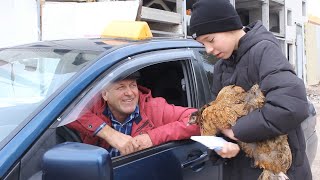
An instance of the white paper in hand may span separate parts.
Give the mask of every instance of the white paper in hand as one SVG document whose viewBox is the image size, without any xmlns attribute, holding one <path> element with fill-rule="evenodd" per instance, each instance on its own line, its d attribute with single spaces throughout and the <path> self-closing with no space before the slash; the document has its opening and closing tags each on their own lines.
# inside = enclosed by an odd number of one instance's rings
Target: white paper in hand
<svg viewBox="0 0 320 180">
<path fill-rule="evenodd" d="M 223 146 L 224 143 L 227 142 L 227 141 L 220 137 L 212 136 L 191 136 L 191 138 L 189 139 L 191 139 L 200 143 L 201 143 L 206 146 L 210 149 L 216 150 L 220 150 Z"/>
</svg>

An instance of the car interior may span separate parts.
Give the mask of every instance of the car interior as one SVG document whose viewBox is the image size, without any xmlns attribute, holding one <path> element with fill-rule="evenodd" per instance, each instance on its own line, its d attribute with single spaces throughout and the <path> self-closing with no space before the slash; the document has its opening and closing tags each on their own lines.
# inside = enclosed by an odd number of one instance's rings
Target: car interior
<svg viewBox="0 0 320 180">
<path fill-rule="evenodd" d="M 173 104 L 179 106 L 184 106 L 184 107 L 188 106 L 186 93 L 185 82 L 183 71 L 180 62 L 170 62 L 168 63 L 164 63 L 151 66 L 145 68 L 140 71 L 142 77 L 138 80 L 138 84 L 146 87 L 150 89 L 152 93 L 153 97 L 162 97 L 166 99 L 169 104 Z"/>
<path fill-rule="evenodd" d="M 150 89 L 153 97 L 161 97 L 165 98 L 168 103 L 174 105 L 187 107 L 188 105 L 185 80 L 182 68 L 182 64 L 178 62 L 170 62 L 158 64 L 144 68 L 139 71 L 141 76 L 138 80 L 138 85 L 146 87 Z M 57 127 L 56 134 L 57 132 L 57 142 L 63 142 L 68 141 L 83 142 L 77 132 L 65 126 Z"/>
<path fill-rule="evenodd" d="M 163 97 L 169 104 L 173 104 L 177 106 L 183 106 L 187 108 L 188 104 L 186 92 L 185 81 L 181 63 L 177 62 L 169 62 L 165 63 L 158 64 L 144 68 L 139 71 L 141 76 L 138 80 L 138 85 L 146 87 L 150 89 L 153 97 Z M 65 126 L 57 127 L 56 134 L 57 132 L 57 141 L 60 142 L 70 141 L 83 142 L 77 132 Z"/>
</svg>

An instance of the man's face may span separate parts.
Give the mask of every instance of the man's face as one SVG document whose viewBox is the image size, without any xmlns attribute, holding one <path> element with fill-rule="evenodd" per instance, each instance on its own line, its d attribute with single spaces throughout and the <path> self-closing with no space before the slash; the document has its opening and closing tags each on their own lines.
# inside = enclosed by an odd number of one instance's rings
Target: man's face
<svg viewBox="0 0 320 180">
<path fill-rule="evenodd" d="M 234 36 L 232 32 L 220 32 L 218 33 L 206 34 L 198 37 L 196 40 L 204 45 L 207 53 L 215 55 L 217 58 L 222 59 L 227 59 L 229 58 L 236 47 L 236 39 Z"/>
<path fill-rule="evenodd" d="M 132 80 L 128 79 L 129 80 L 123 80 L 116 82 L 112 84 L 103 91 L 102 94 L 103 99 L 108 103 L 108 106 L 111 111 L 114 115 L 119 115 L 123 116 L 131 114 L 135 109 L 137 104 L 138 104 L 139 96 L 138 86 L 137 85 L 136 80 Z"/>
</svg>

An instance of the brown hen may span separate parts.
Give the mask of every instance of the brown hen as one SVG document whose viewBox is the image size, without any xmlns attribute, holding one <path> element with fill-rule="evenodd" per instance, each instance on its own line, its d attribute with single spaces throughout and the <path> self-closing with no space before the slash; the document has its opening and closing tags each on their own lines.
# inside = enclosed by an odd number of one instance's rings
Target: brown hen
<svg viewBox="0 0 320 180">
<path fill-rule="evenodd" d="M 237 119 L 248 114 L 250 112 L 263 106 L 265 98 L 258 85 L 254 85 L 247 93 L 242 87 L 231 85 L 223 88 L 219 93 L 216 100 L 204 106 L 199 110 L 192 114 L 189 121 L 189 125 L 195 123 L 199 125 L 201 130 L 201 135 L 206 136 L 211 135 L 215 135 L 222 129 L 228 129 L 236 123 Z M 245 143 L 240 141 L 236 141 L 249 158 L 253 158 L 255 166 L 263 169 L 263 171 L 259 178 L 264 180 L 279 179 L 284 178 L 278 174 L 286 173 L 290 167 L 292 162 L 292 156 L 287 139 L 287 135 L 282 135 L 277 137 L 262 141 L 251 143 Z"/>
</svg>

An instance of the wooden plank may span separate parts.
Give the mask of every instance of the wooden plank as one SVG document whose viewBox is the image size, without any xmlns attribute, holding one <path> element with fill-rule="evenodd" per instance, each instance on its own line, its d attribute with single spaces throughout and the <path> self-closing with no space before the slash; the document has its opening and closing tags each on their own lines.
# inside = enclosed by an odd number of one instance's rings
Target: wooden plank
<svg viewBox="0 0 320 180">
<path fill-rule="evenodd" d="M 183 37 L 183 34 L 176 33 L 172 32 L 162 31 L 155 30 L 151 30 L 152 34 L 156 37 L 159 37 L 156 35 L 164 36 L 179 37 Z"/>
<path fill-rule="evenodd" d="M 159 22 L 169 24 L 181 24 L 181 15 L 177 13 L 161 10 L 153 8 L 149 8 L 144 6 L 142 7 L 141 16 L 141 20 L 149 21 L 154 22 Z"/>
<path fill-rule="evenodd" d="M 271 0 L 270 3 L 274 3 L 282 5 L 286 4 L 285 3 L 285 1 L 283 0 Z"/>
<path fill-rule="evenodd" d="M 93 2 L 96 0 L 46 0 L 44 1 L 51 2 Z"/>
<path fill-rule="evenodd" d="M 151 1 L 144 6 L 149 7 L 153 5 L 154 4 L 159 4 L 163 9 L 167 11 L 171 11 L 169 7 L 161 0 L 153 0 Z"/>
<path fill-rule="evenodd" d="M 248 9 L 248 10 L 256 8 L 261 8 L 262 4 L 262 2 L 260 1 L 239 1 L 241 2 L 236 1 L 236 9 Z"/>
</svg>

